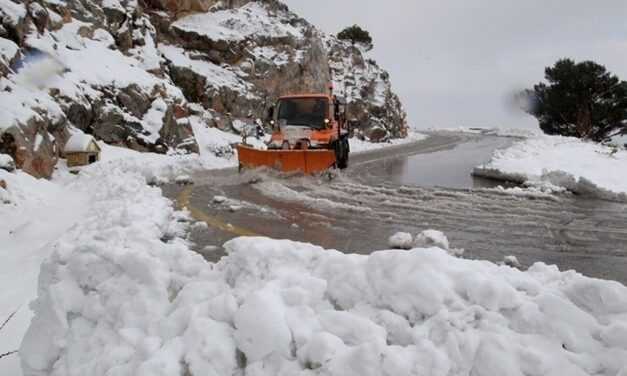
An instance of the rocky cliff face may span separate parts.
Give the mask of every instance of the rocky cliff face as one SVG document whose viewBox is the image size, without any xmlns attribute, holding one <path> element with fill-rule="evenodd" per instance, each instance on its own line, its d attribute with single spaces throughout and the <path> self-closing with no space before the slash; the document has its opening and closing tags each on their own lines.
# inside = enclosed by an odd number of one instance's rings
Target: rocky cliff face
<svg viewBox="0 0 627 376">
<path fill-rule="evenodd" d="M 278 96 L 291 93 L 324 91 L 332 80 L 339 95 L 348 98 L 350 117 L 363 133 L 375 139 L 404 136 L 406 131 L 405 114 L 398 98 L 391 90 L 389 75 L 357 48 L 325 35 L 303 19 L 292 13 L 281 2 L 273 0 L 143 0 L 30 0 L 24 1 L 0 0 L 0 152 L 11 155 L 19 167 L 37 176 L 50 176 L 59 153 L 71 133 L 80 130 L 94 135 L 105 142 L 144 151 L 163 152 L 174 149 L 197 153 L 198 149 L 190 123 L 190 116 L 199 116 L 215 127 L 234 130 L 233 122 L 264 117 L 268 108 Z M 46 53 L 29 59 L 19 71 L 14 66 L 24 56 L 33 57 L 32 50 Z"/>
</svg>

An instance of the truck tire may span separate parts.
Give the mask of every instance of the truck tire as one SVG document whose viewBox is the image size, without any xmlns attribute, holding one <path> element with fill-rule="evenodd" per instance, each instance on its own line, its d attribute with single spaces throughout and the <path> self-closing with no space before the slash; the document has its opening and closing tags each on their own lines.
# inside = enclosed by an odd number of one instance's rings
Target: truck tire
<svg viewBox="0 0 627 376">
<path fill-rule="evenodd" d="M 340 141 L 336 142 L 336 162 L 337 168 L 341 169 L 345 169 L 348 167 L 349 155 L 349 144 L 347 138 L 342 138 Z"/>
</svg>

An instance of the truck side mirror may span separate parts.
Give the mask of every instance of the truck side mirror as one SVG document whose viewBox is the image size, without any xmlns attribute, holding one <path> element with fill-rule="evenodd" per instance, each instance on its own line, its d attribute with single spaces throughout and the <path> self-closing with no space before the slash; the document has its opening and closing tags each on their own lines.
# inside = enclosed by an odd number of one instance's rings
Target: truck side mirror
<svg viewBox="0 0 627 376">
<path fill-rule="evenodd" d="M 267 115 L 268 120 L 272 120 L 274 116 L 274 106 L 270 106 L 272 107 L 268 108 L 268 117 Z"/>
</svg>

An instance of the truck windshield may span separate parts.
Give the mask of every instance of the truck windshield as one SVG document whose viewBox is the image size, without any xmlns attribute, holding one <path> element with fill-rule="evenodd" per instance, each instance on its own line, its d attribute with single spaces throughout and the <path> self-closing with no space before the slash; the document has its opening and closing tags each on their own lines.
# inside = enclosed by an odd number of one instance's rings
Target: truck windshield
<svg viewBox="0 0 627 376">
<path fill-rule="evenodd" d="M 304 126 L 317 129 L 321 129 L 325 127 L 325 119 L 327 116 L 328 104 L 328 100 L 323 98 L 294 98 L 290 99 L 282 99 L 279 104 L 278 119 L 280 123 L 283 119 L 289 126 Z"/>
</svg>

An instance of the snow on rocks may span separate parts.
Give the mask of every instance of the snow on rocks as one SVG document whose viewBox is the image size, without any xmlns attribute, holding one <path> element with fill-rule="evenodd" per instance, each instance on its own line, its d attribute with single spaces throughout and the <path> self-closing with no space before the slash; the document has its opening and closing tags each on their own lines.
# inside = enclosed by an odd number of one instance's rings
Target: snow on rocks
<svg viewBox="0 0 627 376">
<path fill-rule="evenodd" d="M 14 42 L 8 39 L 0 38 L 0 63 L 4 63 L 7 68 L 16 56 L 18 54 L 19 48 Z"/>
<path fill-rule="evenodd" d="M 389 238 L 388 242 L 388 246 L 394 249 L 403 249 L 408 250 L 413 248 L 414 244 L 414 239 L 410 233 L 402 232 L 397 232 Z"/>
<path fill-rule="evenodd" d="M 627 149 L 627 134 L 622 134 L 624 135 L 619 135 L 612 137 L 612 139 L 608 142 L 609 144 L 610 145 L 618 148 Z"/>
<path fill-rule="evenodd" d="M 288 23 L 278 23 L 273 21 L 266 7 L 257 2 L 251 2 L 237 9 L 230 9 L 204 13 L 194 14 L 183 18 L 173 23 L 172 27 L 187 32 L 192 32 L 207 38 L 212 41 L 242 41 L 252 37 L 258 38 L 260 37 L 271 38 L 294 37 L 298 38 L 302 37 L 301 31 Z"/>
<path fill-rule="evenodd" d="M 0 169 L 10 172 L 14 171 L 16 167 L 13 159 L 11 156 L 4 154 L 0 154 Z"/>
<path fill-rule="evenodd" d="M 230 67 L 225 67 L 214 64 L 209 61 L 193 59 L 189 57 L 189 53 L 183 49 L 175 46 L 160 44 L 158 49 L 169 62 L 176 67 L 186 68 L 191 70 L 195 73 L 205 78 L 205 84 L 216 89 L 223 88 L 228 88 L 239 92 L 246 96 L 251 95 L 247 92 L 251 91 L 251 86 L 237 75 L 237 71 Z"/>
<path fill-rule="evenodd" d="M 448 238 L 440 231 L 434 230 L 426 230 L 416 235 L 413 246 L 416 248 L 429 248 L 436 247 L 441 249 L 453 256 L 461 256 L 465 253 L 464 249 L 459 249 L 451 248 L 449 242 Z"/>
<path fill-rule="evenodd" d="M 174 180 L 176 184 L 183 185 L 189 185 L 194 183 L 193 179 L 191 176 L 184 174 L 185 175 L 180 175 L 175 178 Z"/>
<path fill-rule="evenodd" d="M 0 15 L 8 22 L 12 25 L 16 25 L 22 19 L 26 17 L 27 13 L 26 9 L 24 4 L 12 2 L 11 0 L 0 0 Z"/>
<path fill-rule="evenodd" d="M 241 205 L 229 205 L 229 211 L 234 213 L 239 211 L 243 209 L 243 206 Z"/>
<path fill-rule="evenodd" d="M 110 168 L 118 168 L 124 171 L 140 173 L 150 184 L 160 184 L 175 180 L 179 178 L 186 183 L 193 183 L 193 179 L 189 174 L 202 169 L 217 169 L 237 166 L 237 159 L 231 154 L 219 156 L 212 152 L 213 148 L 220 145 L 230 147 L 229 142 L 240 138 L 232 134 L 192 122 L 192 127 L 195 135 L 199 141 L 200 147 L 200 154 L 191 154 L 171 152 L 165 155 L 153 153 L 143 153 L 128 149 L 109 145 L 103 142 L 97 142 L 101 149 L 101 160 L 98 165 L 106 164 Z M 89 173 L 90 167 L 82 169 L 85 174 Z"/>
<path fill-rule="evenodd" d="M 215 195 L 217 196 L 214 196 L 212 201 L 215 203 L 220 204 L 225 203 L 228 199 L 227 197 L 219 195 Z"/>
<path fill-rule="evenodd" d="M 618 374 L 627 368 L 627 287 L 614 282 L 593 279 L 538 263 L 525 272 L 487 262 L 454 258 L 442 250 L 380 251 L 369 256 L 344 254 L 301 243 L 260 238 L 239 238 L 224 244 L 228 255 L 216 264 L 208 264 L 176 238 L 166 243 L 157 240 L 172 229 L 173 213 L 166 202 L 152 188 L 129 189 L 117 183 L 100 191 L 100 204 L 118 215 L 98 226 L 93 222 L 78 227 L 56 245 L 54 254 L 43 267 L 38 300 L 34 304 L 36 316 L 20 350 L 27 375 L 44 374 L 136 375 L 275 374 L 377 375 L 446 374 L 560 375 Z"/>
<path fill-rule="evenodd" d="M 418 234 L 417 233 L 414 243 L 416 247 L 428 248 L 429 247 L 438 247 L 444 250 L 449 250 L 449 243 L 448 239 L 442 232 L 435 230 L 426 230 Z"/>
<path fill-rule="evenodd" d="M 503 263 L 508 266 L 520 269 L 522 267 L 517 257 L 512 255 L 508 255 L 510 256 L 505 256 L 503 260 Z"/>
<path fill-rule="evenodd" d="M 533 186 L 549 183 L 579 194 L 586 194 L 606 199 L 627 201 L 627 174 L 624 167 L 627 162 L 627 150 L 615 150 L 606 146 L 573 138 L 557 136 L 538 136 L 519 142 L 504 150 L 497 150 L 489 163 L 474 169 L 473 175 L 522 183 Z"/>
</svg>

